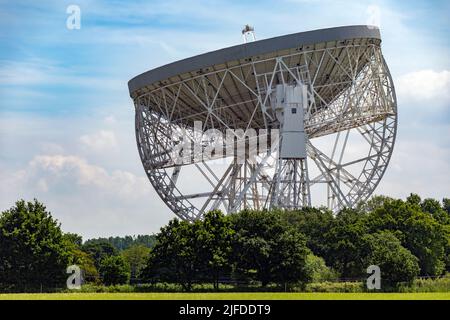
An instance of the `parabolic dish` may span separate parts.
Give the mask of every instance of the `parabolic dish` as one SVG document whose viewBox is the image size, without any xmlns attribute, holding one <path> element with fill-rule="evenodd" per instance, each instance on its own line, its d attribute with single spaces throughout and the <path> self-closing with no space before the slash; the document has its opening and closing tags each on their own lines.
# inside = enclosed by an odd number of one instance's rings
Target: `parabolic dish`
<svg viewBox="0 0 450 320">
<path fill-rule="evenodd" d="M 173 212 L 183 219 L 192 220 L 199 218 L 209 210 L 219 208 L 229 213 L 246 208 L 265 208 L 278 207 L 290 209 L 323 204 L 336 211 L 344 207 L 351 207 L 370 196 L 384 174 L 392 152 L 396 133 L 397 115 L 395 92 L 390 74 L 381 52 L 381 39 L 379 28 L 367 26 L 347 26 L 298 33 L 242 44 L 188 58 L 142 73 L 129 81 L 128 87 L 136 109 L 136 133 L 138 148 L 145 170 L 156 191 Z M 170 156 L 171 150 L 180 142 L 173 138 L 175 133 L 183 129 L 195 139 L 193 131 L 194 123 L 200 121 L 203 130 L 214 129 L 224 132 L 228 129 L 271 129 L 283 127 L 274 107 L 273 96 L 278 85 L 295 86 L 301 84 L 307 88 L 307 102 L 303 105 L 307 158 L 299 162 L 288 163 L 275 154 L 268 159 L 260 154 L 256 162 L 238 164 L 232 158 L 221 170 L 211 167 L 208 161 L 194 160 L 189 164 L 177 165 Z M 182 182 L 182 171 L 187 173 L 186 180 L 195 181 L 195 173 L 204 178 L 207 187 L 194 193 L 192 183 Z M 203 149 L 209 143 L 203 140 Z"/>
</svg>

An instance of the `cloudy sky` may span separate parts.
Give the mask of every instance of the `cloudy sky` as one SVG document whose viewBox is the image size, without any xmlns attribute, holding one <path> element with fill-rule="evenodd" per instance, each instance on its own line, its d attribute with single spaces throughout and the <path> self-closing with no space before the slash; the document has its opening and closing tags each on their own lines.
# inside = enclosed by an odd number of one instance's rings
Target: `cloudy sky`
<svg viewBox="0 0 450 320">
<path fill-rule="evenodd" d="M 397 92 L 399 115 L 399 131 L 391 164 L 375 193 L 404 198 L 411 192 L 440 199 L 450 194 L 450 24 L 448 19 L 449 1 L 334 1 L 322 0 L 246 1 L 60 1 L 0 1 L 0 210 L 10 208 L 18 198 L 31 199 L 35 197 L 44 202 L 66 231 L 79 233 L 85 238 L 110 235 L 143 234 L 155 232 L 173 216 L 153 190 L 144 173 L 135 144 L 134 129 L 134 109 L 127 90 L 127 81 L 139 73 L 170 62 L 197 54 L 241 43 L 241 27 L 247 23 L 254 25 L 258 40 L 284 34 L 335 26 L 374 23 L 381 26 L 383 52 L 392 72 Z M 81 8 L 81 30 L 70 30 L 66 28 L 67 8 L 72 3 Z"/>
</svg>

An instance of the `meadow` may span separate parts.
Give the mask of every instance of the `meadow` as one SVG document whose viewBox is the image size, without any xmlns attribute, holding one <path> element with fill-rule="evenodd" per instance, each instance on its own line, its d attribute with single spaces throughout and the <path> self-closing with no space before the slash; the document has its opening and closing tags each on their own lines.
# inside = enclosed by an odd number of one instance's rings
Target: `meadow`
<svg viewBox="0 0 450 320">
<path fill-rule="evenodd" d="M 27 293 L 13 294 L 0 294 L 0 300 L 450 300 L 450 292 L 433 292 L 411 293 L 285 293 L 259 292 L 243 293 L 238 293 L 39 293 L 31 294 Z"/>
</svg>

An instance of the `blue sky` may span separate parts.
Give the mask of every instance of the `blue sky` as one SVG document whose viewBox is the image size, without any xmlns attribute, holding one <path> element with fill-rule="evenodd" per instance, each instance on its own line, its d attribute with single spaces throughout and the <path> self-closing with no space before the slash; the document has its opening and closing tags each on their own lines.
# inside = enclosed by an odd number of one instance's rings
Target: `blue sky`
<svg viewBox="0 0 450 320">
<path fill-rule="evenodd" d="M 79 233 L 86 237 L 155 232 L 173 216 L 153 191 L 145 176 L 135 147 L 133 106 L 127 90 L 127 81 L 135 75 L 160 65 L 197 54 L 241 43 L 241 27 L 247 23 L 254 25 L 258 39 L 296 32 L 343 25 L 366 24 L 370 19 L 371 7 L 379 10 L 383 52 L 394 78 L 399 104 L 399 133 L 390 167 L 375 193 L 404 197 L 413 190 L 427 197 L 441 198 L 450 195 L 450 63 L 449 21 L 450 1 L 332 1 L 325 0 L 241 1 L 76 1 L 0 1 L 0 195 L 0 209 L 10 208 L 16 199 L 37 197 L 46 203 L 65 230 Z M 67 8 L 72 3 L 81 8 L 81 30 L 66 29 Z"/>
</svg>

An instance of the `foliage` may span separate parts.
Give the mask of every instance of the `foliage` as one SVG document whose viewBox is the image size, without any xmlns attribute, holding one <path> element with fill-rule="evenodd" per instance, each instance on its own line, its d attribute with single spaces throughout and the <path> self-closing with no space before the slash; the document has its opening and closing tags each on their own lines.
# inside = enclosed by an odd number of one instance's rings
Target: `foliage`
<svg viewBox="0 0 450 320">
<path fill-rule="evenodd" d="M 295 282 L 308 282 L 312 275 L 306 267 L 306 258 L 310 251 L 306 246 L 306 237 L 293 228 L 289 227 L 276 212 L 244 210 L 240 213 L 231 215 L 232 222 L 235 233 L 233 244 L 233 254 L 232 261 L 236 268 L 237 272 L 249 275 L 253 272 L 256 279 L 260 281 L 264 287 L 271 282 L 283 283 L 283 284 Z"/>
<path fill-rule="evenodd" d="M 398 292 L 450 292 L 450 274 L 447 274 L 446 276 L 433 279 L 432 278 L 424 279 L 420 278 L 413 281 L 412 284 L 408 283 L 402 284 L 398 287 Z"/>
<path fill-rule="evenodd" d="M 214 284 L 214 288 L 218 289 L 220 277 L 230 272 L 231 271 L 230 260 L 230 256 L 232 248 L 232 240 L 234 235 L 234 231 L 231 227 L 231 223 L 230 218 L 226 216 L 218 210 L 206 213 L 203 222 L 199 224 L 196 236 L 200 244 L 199 261 L 203 262 L 201 268 L 205 276 Z"/>
<path fill-rule="evenodd" d="M 156 242 L 156 235 L 144 235 L 130 236 L 128 235 L 123 237 L 118 237 L 98 238 L 90 239 L 85 242 L 85 245 L 95 244 L 100 243 L 104 243 L 106 242 L 112 245 L 116 250 L 121 251 L 125 250 L 133 246 L 140 245 L 144 246 L 148 248 L 153 248 Z"/>
<path fill-rule="evenodd" d="M 339 276 L 337 272 L 330 268 L 326 265 L 324 259 L 311 253 L 307 256 L 306 263 L 306 268 L 309 269 L 312 274 L 311 282 L 320 282 L 336 280 Z"/>
<path fill-rule="evenodd" d="M 351 282 L 332 282 L 327 281 L 323 282 L 312 283 L 308 284 L 303 291 L 306 292 L 313 292 L 334 293 L 360 293 L 365 291 L 365 287 L 363 281 Z"/>
<path fill-rule="evenodd" d="M 382 274 L 382 288 L 395 287 L 404 291 L 407 286 L 428 288 L 430 282 L 415 281 L 416 275 L 437 277 L 450 270 L 450 200 L 445 198 L 440 202 L 412 194 L 404 201 L 382 196 L 376 196 L 352 209 L 345 208 L 336 214 L 325 208 L 303 208 L 299 210 L 273 210 L 269 211 L 247 210 L 227 216 L 218 211 L 207 212 L 203 220 L 192 222 L 173 220 L 156 235 L 115 237 L 92 239 L 83 244 L 80 235 L 62 232 L 59 225 L 41 203 L 18 201 L 15 207 L 2 213 L 0 219 L 0 285 L 3 290 L 47 290 L 64 287 L 67 276 L 65 269 L 70 264 L 78 264 L 83 271 L 89 287 L 99 287 L 100 279 L 113 290 L 128 290 L 119 283 L 128 283 L 130 274 L 139 285 L 132 290 L 198 290 L 202 291 L 237 290 L 335 290 L 331 284 L 312 285 L 311 282 L 334 280 L 338 278 L 358 280 L 357 284 L 344 286 L 342 290 L 355 290 L 367 277 L 366 269 L 370 264 L 380 265 Z M 148 283 L 142 286 L 142 280 Z"/>
<path fill-rule="evenodd" d="M 63 237 L 66 242 L 71 244 L 79 248 L 82 246 L 82 238 L 80 235 L 73 233 L 65 233 L 64 232 Z"/>
<path fill-rule="evenodd" d="M 192 287 L 192 283 L 195 278 L 200 267 L 200 258 L 198 254 L 200 246 L 195 235 L 195 230 L 199 229 L 200 221 L 193 223 L 172 219 L 167 226 L 163 227 L 157 237 L 157 242 L 150 255 L 146 267 L 141 273 L 143 279 L 149 281 L 165 281 L 175 283 L 180 283 L 186 291 L 190 291 Z"/>
<path fill-rule="evenodd" d="M 376 265 L 380 267 L 383 290 L 396 287 L 398 283 L 412 283 L 419 273 L 418 259 L 408 250 L 404 248 L 392 232 L 386 231 L 381 231 L 374 234 L 368 234 L 364 236 L 365 247 L 366 255 L 364 258 L 364 266 Z"/>
<path fill-rule="evenodd" d="M 93 257 L 89 254 L 81 250 L 82 244 L 82 236 L 72 233 L 63 233 L 63 238 L 66 243 L 68 255 L 69 255 L 69 264 L 71 265 L 75 264 L 75 265 L 79 266 L 82 271 L 83 279 L 84 283 L 88 282 L 99 283 L 100 280 L 98 271 L 95 265 Z"/>
<path fill-rule="evenodd" d="M 364 263 L 364 254 L 362 250 L 364 242 L 364 236 L 369 232 L 366 223 L 366 216 L 358 210 L 344 209 L 337 214 L 332 226 L 328 232 L 323 235 L 327 246 L 323 254 L 326 263 L 339 272 L 342 278 L 359 278 L 365 274 L 365 268 L 367 267 Z"/>
<path fill-rule="evenodd" d="M 443 209 L 448 213 L 446 214 L 450 215 L 450 199 L 448 198 L 443 198 Z"/>
<path fill-rule="evenodd" d="M 332 227 L 334 222 L 334 218 L 332 212 L 325 208 L 303 208 L 302 210 L 286 211 L 282 211 L 279 213 L 284 221 L 289 225 L 294 227 L 301 233 L 305 235 L 307 239 L 307 247 L 312 250 L 313 253 L 318 256 L 325 257 L 329 249 L 328 244 L 324 236 L 324 235 L 328 233 Z"/>
<path fill-rule="evenodd" d="M 61 286 L 65 283 L 66 275 L 66 268 L 69 262 L 68 248 L 59 224 L 46 209 L 44 205 L 35 199 L 33 202 L 17 201 L 15 206 L 3 212 L 0 217 L 0 284 L 12 290 L 20 290 L 40 288 L 52 288 Z"/>
<path fill-rule="evenodd" d="M 439 223 L 444 224 L 450 224 L 450 216 L 446 210 L 441 206 L 440 202 L 434 199 L 428 198 L 423 200 L 421 204 L 421 208 L 423 212 L 428 213 Z"/>
<path fill-rule="evenodd" d="M 369 231 L 374 232 L 381 230 L 389 230 L 395 233 L 396 237 L 401 241 L 401 244 L 419 259 L 420 274 L 426 276 L 436 276 L 442 274 L 445 268 L 445 249 L 448 244 L 448 234 L 445 227 L 436 220 L 427 212 L 422 212 L 421 206 L 410 201 L 394 200 L 393 199 L 384 202 L 381 206 L 374 209 L 374 211 L 370 212 L 367 220 L 368 222 Z"/>
<path fill-rule="evenodd" d="M 82 246 L 82 250 L 87 253 L 93 258 L 96 268 L 99 269 L 102 261 L 105 258 L 118 255 L 118 251 L 108 242 L 96 242 L 94 243 L 86 243 Z"/>
<path fill-rule="evenodd" d="M 121 256 L 123 257 L 130 267 L 131 273 L 131 279 L 135 281 L 141 271 L 145 266 L 151 250 L 147 247 L 142 245 L 134 245 L 121 252 Z"/>
<path fill-rule="evenodd" d="M 125 284 L 129 282 L 130 276 L 130 267 L 122 256 L 109 256 L 102 259 L 100 265 L 99 269 L 102 279 L 103 283 L 108 286 L 110 285 Z"/>
<path fill-rule="evenodd" d="M 82 269 L 83 280 L 85 283 L 88 282 L 99 284 L 100 282 L 100 278 L 98 270 L 94 264 L 94 260 L 91 255 L 83 251 L 76 247 L 74 247 L 69 249 L 69 263 L 70 265 L 74 264 L 80 267 L 81 271 Z"/>
</svg>

